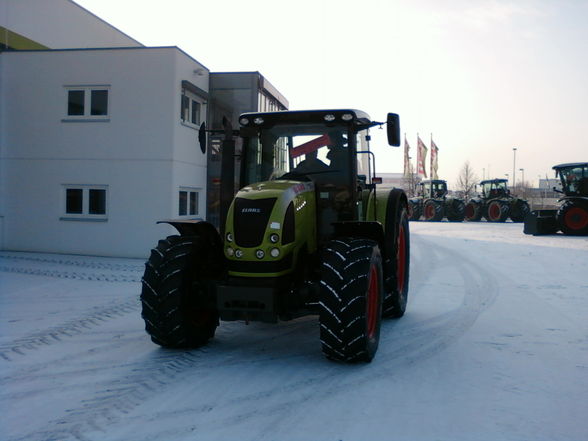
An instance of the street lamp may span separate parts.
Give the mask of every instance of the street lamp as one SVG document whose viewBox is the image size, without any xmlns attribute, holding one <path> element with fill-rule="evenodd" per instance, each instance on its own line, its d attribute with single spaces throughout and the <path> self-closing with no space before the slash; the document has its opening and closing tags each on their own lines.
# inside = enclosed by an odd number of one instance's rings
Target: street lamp
<svg viewBox="0 0 588 441">
<path fill-rule="evenodd" d="M 516 167 L 516 153 L 517 149 L 515 146 L 513 149 L 513 180 L 512 185 L 513 191 L 514 191 L 516 180 L 516 171 L 515 173 Z"/>
<path fill-rule="evenodd" d="M 521 188 L 521 192 L 523 196 L 523 199 L 526 195 L 525 183 L 524 176 L 524 168 L 521 168 L 518 170 L 522 172 Z"/>
</svg>

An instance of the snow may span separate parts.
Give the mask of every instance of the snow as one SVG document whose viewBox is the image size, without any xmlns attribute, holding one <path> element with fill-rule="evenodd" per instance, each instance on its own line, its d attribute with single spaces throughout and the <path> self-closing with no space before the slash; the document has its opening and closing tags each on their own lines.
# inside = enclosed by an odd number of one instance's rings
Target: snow
<svg viewBox="0 0 588 441">
<path fill-rule="evenodd" d="M 518 440 L 588 440 L 588 237 L 523 236 L 521 224 L 412 222 L 410 298 L 405 317 L 383 322 L 379 350 L 372 363 L 347 365 L 330 362 L 321 355 L 315 316 L 277 324 L 222 323 L 210 344 L 198 350 L 165 350 L 153 344 L 144 331 L 138 299 L 143 260 L 6 252 L 0 252 L 0 440 L 31 440 L 138 441 L 159 440 Z"/>
</svg>

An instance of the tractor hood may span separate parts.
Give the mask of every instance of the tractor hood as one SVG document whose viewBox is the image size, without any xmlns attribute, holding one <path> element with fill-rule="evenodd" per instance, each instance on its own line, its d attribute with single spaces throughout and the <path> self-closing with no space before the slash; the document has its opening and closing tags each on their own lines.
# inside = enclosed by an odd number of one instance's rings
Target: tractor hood
<svg viewBox="0 0 588 441">
<path fill-rule="evenodd" d="M 314 183 L 284 180 L 257 183 L 247 186 L 237 193 L 229 209 L 225 231 L 225 254 L 229 263 L 229 274 L 237 276 L 250 276 L 254 277 L 283 275 L 292 271 L 298 254 L 303 247 L 312 253 L 316 247 L 316 204 Z"/>
</svg>

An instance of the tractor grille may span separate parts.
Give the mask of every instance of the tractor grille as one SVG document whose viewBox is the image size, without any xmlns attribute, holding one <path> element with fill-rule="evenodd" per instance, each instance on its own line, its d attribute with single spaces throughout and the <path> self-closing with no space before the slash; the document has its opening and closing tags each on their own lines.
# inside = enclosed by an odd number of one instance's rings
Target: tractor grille
<svg viewBox="0 0 588 441">
<path fill-rule="evenodd" d="M 249 248 L 258 246 L 262 243 L 264 235 L 271 212 L 276 201 L 276 198 L 258 199 L 235 198 L 233 218 L 235 238 L 235 242 L 237 246 Z"/>
</svg>

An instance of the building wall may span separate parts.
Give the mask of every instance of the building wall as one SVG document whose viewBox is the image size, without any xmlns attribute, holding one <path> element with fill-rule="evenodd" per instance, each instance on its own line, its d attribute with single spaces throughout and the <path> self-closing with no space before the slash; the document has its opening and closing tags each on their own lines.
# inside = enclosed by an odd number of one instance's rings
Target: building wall
<svg viewBox="0 0 588 441">
<path fill-rule="evenodd" d="M 29 39 L 51 49 L 74 48 L 110 47 L 138 47 L 143 45 L 80 6 L 71 0 L 0 0 L 0 26 L 11 32 Z M 9 38 L 6 43 L 9 47 L 13 47 Z M 18 49 L 26 49 L 22 47 L 14 47 Z"/>
<path fill-rule="evenodd" d="M 0 55 L 0 129 L 0 178 L 2 191 L 0 195 L 0 215 L 4 249 L 142 257 L 159 238 L 174 231 L 171 227 L 156 224 L 157 220 L 178 217 L 178 187 L 201 188 L 198 213 L 204 213 L 206 200 L 206 157 L 197 145 L 197 131 L 180 123 L 181 81 L 186 79 L 205 91 L 208 87 L 208 70 L 177 48 L 139 48 L 130 49 L 16 52 L 5 52 Z M 109 115 L 101 121 L 71 121 L 67 116 L 67 86 L 104 85 L 109 87 Z M 97 185 L 107 187 L 107 220 L 70 220 L 65 214 L 65 185 Z M 205 72 L 195 76 L 194 71 Z"/>
</svg>

